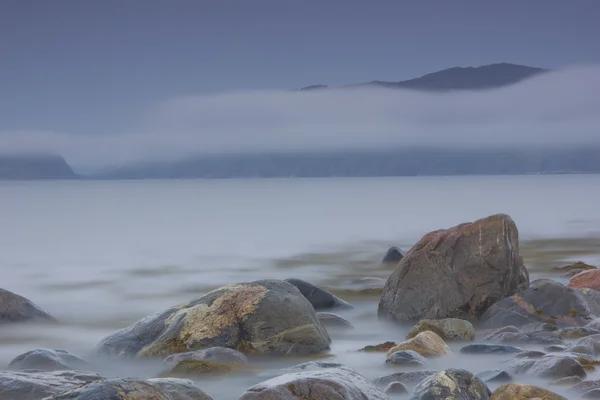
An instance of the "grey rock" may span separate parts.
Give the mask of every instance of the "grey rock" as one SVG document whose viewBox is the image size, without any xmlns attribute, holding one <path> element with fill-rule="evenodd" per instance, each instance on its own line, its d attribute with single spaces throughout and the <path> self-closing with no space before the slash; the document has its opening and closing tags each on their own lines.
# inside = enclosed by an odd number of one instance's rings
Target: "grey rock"
<svg viewBox="0 0 600 400">
<path fill-rule="evenodd" d="M 555 325 L 561 327 L 583 326 L 600 314 L 600 292 L 588 289 L 576 289 L 568 287 L 559 282 L 548 279 L 539 279 L 531 283 L 529 288 L 517 294 L 499 301 L 491 306 L 481 317 L 482 325 L 487 328 L 500 327 L 508 325 L 521 326 L 531 323 L 537 323 L 550 322 Z"/>
<path fill-rule="evenodd" d="M 156 378 L 147 380 L 136 378 L 119 378 L 115 379 L 107 379 L 93 382 L 66 392 L 49 397 L 44 400 L 129 400 L 133 398 L 137 399 L 176 400 L 212 400 L 212 398 L 205 393 L 190 380 L 175 378 Z"/>
<path fill-rule="evenodd" d="M 173 354 L 167 357 L 163 360 L 163 363 L 170 368 L 174 367 L 182 361 L 209 361 L 216 364 L 229 365 L 243 365 L 248 363 L 247 357 L 242 353 L 234 349 L 219 347 L 215 347 L 197 351 Z"/>
<path fill-rule="evenodd" d="M 31 369 L 47 371 L 66 370 L 79 370 L 88 368 L 88 363 L 79 357 L 65 350 L 49 349 L 40 348 L 29 351 L 18 356 L 11 361 L 8 366 L 8 370 L 24 370 Z"/>
<path fill-rule="evenodd" d="M 39 400 L 45 397 L 54 395 L 103 378 L 99 375 L 91 372 L 69 371 L 49 371 L 28 370 L 24 371 L 0 371 L 0 400 Z"/>
<path fill-rule="evenodd" d="M 353 306 L 345 301 L 334 295 L 303 280 L 294 278 L 290 278 L 285 280 L 296 287 L 309 302 L 311 303 L 315 310 L 323 310 L 341 308 L 353 308 Z"/>
<path fill-rule="evenodd" d="M 541 378 L 549 378 L 558 379 L 573 376 L 585 377 L 587 374 L 579 362 L 573 357 L 566 355 L 557 355 L 549 354 L 538 359 L 526 358 L 514 358 L 509 364 L 509 368 L 513 373 L 518 374 L 526 373 Z"/>
<path fill-rule="evenodd" d="M 522 272 L 524 268 L 519 252 L 518 231 L 516 225 L 508 215 L 498 214 L 466 224 L 462 224 L 446 230 L 439 230 L 427 234 L 405 254 L 395 271 L 389 277 L 383 290 L 378 309 L 378 317 L 398 321 L 425 319 L 455 318 L 467 320 L 477 320 L 489 306 L 516 293 L 524 278 Z"/>
<path fill-rule="evenodd" d="M 413 371 L 399 372 L 381 377 L 375 380 L 374 383 L 379 387 L 384 387 L 393 382 L 400 382 L 410 388 L 415 386 L 422 381 L 428 377 L 436 374 L 440 371 L 434 370 L 420 370 L 418 371 Z"/>
<path fill-rule="evenodd" d="M 56 322 L 56 319 L 29 300 L 19 295 L 4 289 L 0 289 L 0 317 L 0 324 L 8 323 L 34 321 L 39 322 Z"/>
<path fill-rule="evenodd" d="M 478 373 L 477 375 L 483 382 L 487 382 L 502 383 L 512 382 L 512 377 L 508 372 L 501 370 L 488 370 Z"/>
<path fill-rule="evenodd" d="M 574 327 L 564 328 L 557 331 L 558 335 L 563 338 L 569 338 L 569 339 L 586 337 L 591 335 L 600 334 L 600 330 L 585 326 L 583 327 Z"/>
<path fill-rule="evenodd" d="M 523 358 L 538 359 L 543 357 L 547 354 L 543 352 L 535 350 L 529 350 L 517 354 L 513 357 L 518 358 Z"/>
<path fill-rule="evenodd" d="M 582 338 L 578 340 L 568 349 L 570 352 L 586 354 L 592 356 L 596 356 L 600 354 L 600 334 L 595 334 Z"/>
<path fill-rule="evenodd" d="M 286 281 L 270 280 L 263 280 L 223 287 L 212 291 L 197 299 L 145 318 L 130 326 L 107 337 L 96 346 L 95 351 L 99 356 L 112 357 L 164 357 L 173 354 L 206 349 L 213 347 L 226 347 L 249 353 L 272 355 L 307 355 L 328 352 L 331 340 L 327 332 L 318 319 L 312 306 L 296 287 Z"/>
<path fill-rule="evenodd" d="M 449 399 L 472 399 L 485 400 L 489 399 L 492 393 L 482 380 L 468 371 L 460 369 L 449 369 L 440 372 L 425 379 L 414 388 L 409 398 L 411 400 Z"/>
<path fill-rule="evenodd" d="M 555 325 L 547 323 L 530 323 L 523 325 L 520 330 L 524 333 L 545 332 L 552 332 L 558 330 L 558 329 Z"/>
<path fill-rule="evenodd" d="M 381 262 L 381 264 L 397 264 L 401 261 L 404 256 L 403 252 L 398 247 L 394 246 L 389 248 Z"/>
<path fill-rule="evenodd" d="M 339 315 L 331 312 L 317 312 L 317 317 L 323 326 L 327 328 L 341 328 L 348 329 L 353 328 L 353 325 L 348 321 Z"/>
<path fill-rule="evenodd" d="M 502 354 L 519 353 L 523 351 L 523 348 L 508 345 L 494 344 L 483 344 L 472 344 L 462 347 L 460 351 L 461 354 Z"/>
<path fill-rule="evenodd" d="M 600 388 L 596 389 L 593 389 L 586 392 L 582 395 L 582 398 L 587 399 L 600 399 Z"/>
<path fill-rule="evenodd" d="M 389 400 L 386 394 L 354 370 L 346 366 L 340 364 L 324 368 L 308 369 L 294 373 L 288 373 L 268 380 L 251 387 L 242 394 L 239 400 L 266 400 L 279 399 L 283 400 L 306 399 L 374 400 Z"/>
<path fill-rule="evenodd" d="M 415 351 L 411 350 L 401 350 L 393 353 L 386 359 L 386 363 L 398 365 L 426 365 L 427 362 L 425 358 Z"/>
<path fill-rule="evenodd" d="M 564 345 L 551 345 L 546 347 L 543 349 L 549 352 L 563 352 L 568 350 L 568 347 Z"/>
<path fill-rule="evenodd" d="M 409 393 L 409 391 L 407 387 L 402 383 L 397 381 L 389 384 L 385 387 L 384 391 L 386 394 L 397 395 L 404 395 Z"/>
</svg>

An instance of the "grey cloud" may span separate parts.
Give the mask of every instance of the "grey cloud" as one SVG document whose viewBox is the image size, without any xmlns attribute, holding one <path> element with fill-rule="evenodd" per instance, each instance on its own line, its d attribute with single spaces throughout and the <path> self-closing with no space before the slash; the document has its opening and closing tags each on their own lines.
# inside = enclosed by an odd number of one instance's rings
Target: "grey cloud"
<svg viewBox="0 0 600 400">
<path fill-rule="evenodd" d="M 6 152 L 48 151 L 61 154 L 74 165 L 93 167 L 134 162 L 146 159 L 169 159 L 201 153 L 373 148 L 416 145 L 426 146 L 479 147 L 554 146 L 600 144 L 600 66 L 586 66 L 549 73 L 510 87 L 491 91 L 471 92 L 431 93 L 369 88 L 338 89 L 323 91 L 247 92 L 177 98 L 160 103 L 150 111 L 136 132 L 114 133 L 107 135 L 90 135 L 42 131 L 0 132 L 0 148 Z"/>
</svg>

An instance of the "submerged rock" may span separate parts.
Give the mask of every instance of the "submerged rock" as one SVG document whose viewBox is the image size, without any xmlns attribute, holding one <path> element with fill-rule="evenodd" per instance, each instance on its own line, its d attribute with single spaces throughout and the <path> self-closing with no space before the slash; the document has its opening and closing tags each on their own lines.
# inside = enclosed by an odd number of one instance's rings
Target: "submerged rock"
<svg viewBox="0 0 600 400">
<path fill-rule="evenodd" d="M 8 370 L 22 370 L 31 369 L 47 371 L 64 370 L 75 370 L 87 368 L 88 363 L 79 357 L 65 350 L 47 349 L 39 348 L 24 353 L 14 358 L 8 365 Z"/>
<path fill-rule="evenodd" d="M 167 357 L 163 360 L 163 364 L 169 369 L 163 373 L 162 376 L 184 377 L 228 372 L 235 368 L 238 368 L 249 363 L 245 355 L 235 350 L 221 347 L 214 347 L 207 349 L 198 351 L 174 354 Z"/>
<path fill-rule="evenodd" d="M 398 247 L 394 246 L 389 248 L 381 262 L 381 264 L 397 264 L 401 261 L 404 256 L 403 252 L 398 248 Z"/>
<path fill-rule="evenodd" d="M 426 331 L 418 334 L 414 337 L 405 341 L 390 349 L 387 354 L 389 356 L 398 351 L 403 350 L 412 350 L 425 357 L 431 357 L 440 356 L 451 352 L 449 347 L 439 335 L 431 331 Z"/>
<path fill-rule="evenodd" d="M 400 382 L 410 388 L 415 386 L 422 381 L 430 376 L 437 374 L 437 373 L 441 371 L 433 370 L 421 370 L 417 371 L 413 371 L 399 372 L 382 377 L 375 380 L 374 383 L 379 387 L 384 387 L 393 382 Z"/>
<path fill-rule="evenodd" d="M 118 378 L 116 379 L 107 379 L 93 382 L 75 389 L 54 396 L 46 400 L 94 400 L 98 399 L 123 400 L 139 399 L 174 400 L 212 400 L 212 398 L 205 393 L 190 380 L 174 378 L 155 378 L 146 380 L 137 378 Z"/>
<path fill-rule="evenodd" d="M 576 341 L 572 345 L 568 350 L 573 353 L 577 353 L 586 354 L 591 356 L 595 356 L 600 354 L 600 334 L 593 335 L 587 336 Z"/>
<path fill-rule="evenodd" d="M 501 370 L 488 370 L 478 373 L 477 376 L 484 382 L 512 382 L 512 377 L 508 372 Z"/>
<path fill-rule="evenodd" d="M 485 327 L 497 327 L 509 325 L 521 326 L 532 322 L 536 323 L 545 322 L 564 327 L 583 326 L 600 314 L 600 293 L 589 289 L 576 289 L 568 287 L 556 281 L 548 279 L 540 279 L 531 283 L 530 288 L 502 300 L 494 304 L 482 315 L 481 321 Z"/>
<path fill-rule="evenodd" d="M 473 326 L 469 321 L 452 318 L 444 318 L 446 319 L 436 320 L 425 319 L 418 322 L 407 336 L 407 339 L 414 337 L 418 334 L 425 331 L 430 331 L 434 332 L 446 341 L 473 341 L 475 338 L 475 331 Z"/>
<path fill-rule="evenodd" d="M 596 267 L 581 261 L 580 261 L 561 267 L 556 267 L 552 269 L 555 272 L 563 272 L 563 273 L 575 270 L 594 270 L 597 268 Z"/>
<path fill-rule="evenodd" d="M 45 322 L 56 322 L 56 319 L 29 300 L 19 295 L 4 289 L 0 289 L 0 316 L 0 324 L 5 323 L 34 321 Z"/>
<path fill-rule="evenodd" d="M 516 383 L 509 383 L 499 387 L 492 393 L 491 400 L 524 400 L 529 399 L 558 400 L 568 400 L 568 399 L 548 390 L 531 385 Z"/>
<path fill-rule="evenodd" d="M 327 328 L 344 328 L 348 329 L 353 328 L 353 325 L 348 321 L 342 317 L 337 314 L 329 312 L 317 312 L 316 314 L 321 324 Z"/>
<path fill-rule="evenodd" d="M 409 398 L 411 400 L 450 399 L 472 399 L 485 400 L 490 398 L 491 392 L 482 380 L 468 371 L 460 369 L 449 369 L 431 376 L 425 379 L 415 387 Z"/>
<path fill-rule="evenodd" d="M 403 383 L 396 381 L 387 385 L 384 390 L 385 393 L 394 395 L 397 394 L 405 394 L 409 393 L 409 390 Z"/>
<path fill-rule="evenodd" d="M 294 278 L 290 278 L 285 280 L 296 287 L 309 302 L 311 303 L 315 310 L 322 310 L 340 308 L 353 308 L 353 306 L 345 301 L 334 295 L 303 280 Z"/>
<path fill-rule="evenodd" d="M 239 350 L 244 353 L 254 353 L 272 355 L 305 355 L 316 354 L 328 351 L 331 340 L 325 329 L 319 321 L 312 306 L 300 292 L 288 282 L 275 280 L 264 280 L 223 287 L 212 291 L 197 299 L 145 318 L 132 325 L 109 336 L 96 346 L 96 351 L 100 356 L 151 357 L 163 357 L 173 354 L 216 347 L 225 347 Z"/>
<path fill-rule="evenodd" d="M 574 288 L 587 288 L 599 291 L 600 289 L 600 270 L 596 269 L 581 272 L 575 275 L 568 281 L 567 286 Z"/>
<path fill-rule="evenodd" d="M 68 371 L 43 371 L 29 370 L 27 371 L 0 371 L 0 399 L 37 400 L 73 389 L 91 382 L 103 379 L 100 375 L 90 372 Z"/>
<path fill-rule="evenodd" d="M 449 229 L 435 231 L 426 235 L 409 250 L 387 281 L 379 303 L 378 314 L 380 318 L 399 321 L 406 320 L 452 318 L 475 320 L 491 305 L 516 293 L 519 288 L 526 283 L 522 259 L 519 255 L 518 229 L 512 219 L 508 215 L 498 214 L 469 223 L 459 225 Z"/>
<path fill-rule="evenodd" d="M 294 373 L 288 373 L 268 380 L 251 387 L 242 394 L 239 400 L 263 400 L 286 399 L 328 399 L 351 400 L 389 400 L 386 394 L 354 370 L 342 364 L 329 363 L 321 368 L 307 369 Z"/>
<path fill-rule="evenodd" d="M 426 359 L 416 352 L 412 350 L 401 350 L 393 353 L 386 358 L 386 363 L 398 365 L 408 365 L 417 366 L 426 364 Z"/>
<path fill-rule="evenodd" d="M 480 344 L 472 344 L 462 347 L 460 351 L 461 354 L 504 354 L 519 353 L 523 351 L 523 348 L 507 345 L 478 343 Z"/>
<path fill-rule="evenodd" d="M 573 357 L 566 355 L 554 355 L 546 355 L 540 358 L 516 358 L 512 360 L 509 367 L 512 372 L 516 374 L 526 373 L 541 378 L 549 378 L 558 379 L 573 376 L 584 377 L 587 375 L 581 364 Z"/>
<path fill-rule="evenodd" d="M 394 347 L 398 345 L 397 343 L 390 341 L 389 341 L 376 345 L 368 345 L 357 351 L 366 352 L 387 352 Z"/>
</svg>

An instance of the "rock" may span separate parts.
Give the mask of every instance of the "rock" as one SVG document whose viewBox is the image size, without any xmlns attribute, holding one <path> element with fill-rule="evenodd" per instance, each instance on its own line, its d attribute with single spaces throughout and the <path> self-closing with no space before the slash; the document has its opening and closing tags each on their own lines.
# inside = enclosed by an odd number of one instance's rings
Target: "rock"
<svg viewBox="0 0 600 400">
<path fill-rule="evenodd" d="M 567 272 L 575 270 L 595 270 L 596 268 L 597 267 L 588 264 L 581 261 L 578 261 L 578 262 L 561 267 L 556 267 L 552 269 L 555 272 Z"/>
<path fill-rule="evenodd" d="M 558 329 L 555 325 L 547 323 L 530 323 L 523 325 L 520 330 L 522 332 L 528 334 L 526 333 L 545 332 L 552 332 L 558 330 Z"/>
<path fill-rule="evenodd" d="M 580 395 L 585 393 L 591 390 L 600 388 L 600 380 L 585 380 L 575 385 L 571 388 L 569 390 L 570 393 L 580 394 Z"/>
<path fill-rule="evenodd" d="M 353 325 L 348 321 L 342 317 L 337 314 L 329 312 L 316 312 L 317 317 L 323 326 L 327 328 L 353 328 Z"/>
<path fill-rule="evenodd" d="M 600 330 L 600 318 L 596 318 L 585 325 L 584 327 L 592 329 Z"/>
<path fill-rule="evenodd" d="M 592 356 L 596 356 L 600 354 L 600 333 L 595 335 L 591 335 L 580 339 L 574 343 L 569 349 L 570 352 L 577 353 L 587 354 Z"/>
<path fill-rule="evenodd" d="M 553 382 L 549 383 L 550 386 L 572 386 L 581 382 L 582 380 L 580 377 L 576 376 L 569 376 L 571 377 L 567 377 L 559 379 Z"/>
<path fill-rule="evenodd" d="M 600 389 L 592 389 L 592 390 L 585 392 L 582 396 L 582 398 L 587 399 L 600 399 Z"/>
<path fill-rule="evenodd" d="M 493 393 L 490 400 L 517 400 L 536 399 L 538 398 L 546 400 L 568 400 L 568 399 L 548 390 L 531 385 L 516 383 L 508 383 L 497 388 Z"/>
<path fill-rule="evenodd" d="M 352 305 L 334 295 L 307 282 L 296 278 L 292 278 L 284 280 L 296 287 L 309 302 L 311 303 L 315 310 L 321 310 L 341 308 L 353 308 Z"/>
<path fill-rule="evenodd" d="M 415 386 L 422 381 L 430 376 L 437 374 L 440 371 L 432 370 L 418 370 L 420 371 L 415 371 L 399 372 L 376 379 L 374 383 L 379 387 L 384 387 L 393 382 L 400 382 L 410 388 Z"/>
<path fill-rule="evenodd" d="M 557 331 L 557 333 L 560 337 L 565 338 L 571 339 L 580 338 L 596 334 L 600 334 L 600 330 L 586 327 L 574 327 L 564 328 Z"/>
<path fill-rule="evenodd" d="M 118 378 L 116 379 L 108 379 L 96 381 L 88 384 L 54 396 L 46 400 L 94 400 L 98 399 L 123 400 L 141 399 L 172 400 L 212 400 L 212 398 L 205 393 L 190 380 L 173 378 L 155 378 L 146 380 L 137 378 Z"/>
<path fill-rule="evenodd" d="M 600 270 L 596 269 L 592 269 L 594 270 L 584 271 L 579 273 L 573 276 L 567 283 L 567 287 L 578 288 L 587 288 L 595 290 L 600 290 Z"/>
<path fill-rule="evenodd" d="M 495 343 L 526 343 L 530 340 L 527 334 L 520 332 L 501 332 L 499 333 L 493 333 L 488 335 L 483 338 L 483 340 Z"/>
<path fill-rule="evenodd" d="M 18 356 L 11 361 L 8 366 L 8 370 L 25 370 L 30 369 L 46 371 L 67 370 L 73 370 L 84 369 L 88 367 L 88 363 L 77 356 L 65 350 L 46 349 L 40 348 L 29 351 Z"/>
<path fill-rule="evenodd" d="M 583 326 L 600 314 L 600 292 L 587 289 L 575 289 L 565 286 L 559 282 L 548 279 L 540 279 L 531 283 L 530 288 L 510 297 L 504 299 L 491 306 L 481 317 L 481 321 L 485 327 L 491 328 L 509 325 L 520 326 L 530 323 L 536 323 L 545 322 L 564 327 L 577 326 Z"/>
<path fill-rule="evenodd" d="M 387 352 L 394 347 L 397 346 L 397 343 L 390 341 L 389 341 L 376 345 L 368 345 L 358 351 L 365 352 Z"/>
<path fill-rule="evenodd" d="M 247 364 L 248 361 L 245 355 L 235 350 L 221 347 L 215 347 L 198 351 L 174 354 L 167 357 L 163 360 L 163 364 L 168 368 L 161 376 L 180 377 L 189 377 L 201 375 L 222 373 L 231 371 L 233 369 Z"/>
<path fill-rule="evenodd" d="M 331 363 L 328 367 L 307 370 L 281 375 L 253 386 L 246 390 L 239 399 L 242 400 L 302 399 L 329 399 L 352 400 L 389 400 L 386 394 L 375 386 L 365 378 L 352 369 L 344 365 Z"/>
<path fill-rule="evenodd" d="M 524 333 L 517 328 L 512 326 L 505 327 L 492 332 L 485 336 L 484 336 L 483 340 L 496 343 L 519 343 L 542 344 L 560 344 L 564 341 L 558 332 L 548 331 L 536 331 L 528 333 Z"/>
<path fill-rule="evenodd" d="M 416 352 L 412 350 L 401 350 L 393 353 L 386 358 L 386 363 L 398 365 L 426 365 L 426 359 Z"/>
<path fill-rule="evenodd" d="M 384 392 L 387 394 L 408 394 L 409 392 L 408 388 L 402 383 L 397 381 L 393 382 L 392 382 L 385 387 Z"/>
<path fill-rule="evenodd" d="M 576 269 L 565 273 L 562 275 L 563 277 L 570 278 L 580 273 L 586 271 L 582 269 Z"/>
<path fill-rule="evenodd" d="M 512 377 L 508 372 L 501 370 L 488 370 L 478 373 L 477 376 L 484 382 L 512 382 Z"/>
<path fill-rule="evenodd" d="M 461 348 L 460 353 L 463 354 L 504 354 L 519 353 L 523 351 L 523 348 L 508 345 L 492 344 L 471 344 Z"/>
<path fill-rule="evenodd" d="M 414 337 L 405 341 L 390 349 L 387 354 L 389 356 L 394 353 L 401 350 L 412 350 L 425 357 L 432 357 L 439 356 L 450 353 L 450 349 L 440 336 L 430 331 L 426 331 L 418 334 Z"/>
<path fill-rule="evenodd" d="M 402 252 L 398 247 L 394 246 L 389 248 L 387 252 L 381 262 L 381 264 L 394 264 L 396 265 L 401 261 L 404 256 L 403 252 Z"/>
<path fill-rule="evenodd" d="M 546 355 L 538 359 L 526 358 L 516 358 L 509 364 L 509 368 L 513 373 L 518 374 L 524 373 L 541 378 L 549 378 L 558 379 L 573 376 L 585 377 L 587 375 L 581 364 L 573 357 L 566 355 L 554 355 Z"/>
<path fill-rule="evenodd" d="M 407 339 L 413 338 L 418 334 L 425 331 L 431 331 L 437 333 L 444 341 L 473 341 L 475 338 L 475 331 L 473 326 L 469 321 L 451 318 L 445 318 L 447 319 L 435 320 L 424 319 L 418 322 L 407 336 Z"/>
<path fill-rule="evenodd" d="M 558 332 L 554 331 L 554 332 L 543 331 L 539 332 L 534 332 L 527 334 L 527 342 L 531 344 L 536 344 L 547 345 L 551 344 L 560 345 L 564 343 L 563 339 Z"/>
<path fill-rule="evenodd" d="M 45 371 L 29 370 L 27 371 L 0 371 L 0 399 L 13 400 L 37 400 L 63 392 L 97 380 L 103 379 L 102 377 L 94 373 L 89 372 L 69 371 Z"/>
<path fill-rule="evenodd" d="M 0 323 L 29 322 L 27 321 L 46 322 L 56 322 L 56 319 L 26 298 L 4 289 L 0 289 L 0 309 L 2 310 L 0 313 Z"/>
<path fill-rule="evenodd" d="M 547 354 L 543 352 L 535 350 L 528 350 L 517 354 L 513 357 L 518 358 L 523 358 L 538 359 L 543 357 Z"/>
<path fill-rule="evenodd" d="M 523 264 L 519 252 L 518 230 L 510 216 L 499 214 L 444 230 L 435 231 L 426 235 L 406 253 L 396 269 L 387 280 L 379 303 L 378 314 L 379 318 L 399 321 L 406 320 L 453 318 L 476 320 L 491 305 L 516 293 L 519 287 L 524 284 L 522 272 Z"/>
<path fill-rule="evenodd" d="M 292 284 L 283 281 L 271 280 L 264 280 L 223 287 L 212 291 L 197 299 L 145 318 L 132 325 L 109 336 L 96 346 L 97 355 L 112 357 L 163 357 L 173 354 L 205 349 L 213 347 L 224 347 L 236 349 L 242 352 L 272 355 L 303 355 L 318 354 L 329 350 L 331 340 L 326 330 L 320 323 L 312 306 Z"/>
<path fill-rule="evenodd" d="M 564 345 L 551 345 L 546 347 L 543 349 L 549 352 L 563 352 L 569 349 L 568 348 L 568 347 Z"/>
<path fill-rule="evenodd" d="M 472 399 L 485 400 L 490 398 L 491 392 L 482 380 L 468 371 L 460 369 L 449 369 L 430 376 L 424 380 L 415 387 L 409 398 L 411 400 L 450 399 Z"/>
</svg>

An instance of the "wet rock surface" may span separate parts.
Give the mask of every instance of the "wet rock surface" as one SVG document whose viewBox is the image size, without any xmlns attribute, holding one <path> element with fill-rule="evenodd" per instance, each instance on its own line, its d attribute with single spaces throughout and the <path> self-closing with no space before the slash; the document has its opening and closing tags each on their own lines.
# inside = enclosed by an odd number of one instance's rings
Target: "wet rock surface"
<svg viewBox="0 0 600 400">
<path fill-rule="evenodd" d="M 397 264 L 401 261 L 404 256 L 404 254 L 401 249 L 395 246 L 389 248 L 382 260 L 380 264 Z"/>
<path fill-rule="evenodd" d="M 414 387 L 425 379 L 440 372 L 436 370 L 419 370 L 417 371 L 407 371 L 399 372 L 381 377 L 376 379 L 374 382 L 377 387 L 385 387 L 391 383 L 396 382 L 400 382 L 409 388 L 413 388 Z"/>
<path fill-rule="evenodd" d="M 529 374 L 540 378 L 557 379 L 574 376 L 583 378 L 587 375 L 582 365 L 573 357 L 566 355 L 546 355 L 542 357 L 523 357 L 513 359 L 509 365 L 510 371 L 514 374 Z"/>
<path fill-rule="evenodd" d="M 295 286 L 311 304 L 315 310 L 322 311 L 320 310 L 343 309 L 354 308 L 351 304 L 330 293 L 307 282 L 300 279 L 290 278 L 285 281 Z"/>
<path fill-rule="evenodd" d="M 465 354 L 504 354 L 519 353 L 523 351 L 523 348 L 509 345 L 502 345 L 481 343 L 467 345 L 461 348 L 460 353 Z"/>
<path fill-rule="evenodd" d="M 489 399 L 491 395 L 491 391 L 481 379 L 466 370 L 458 369 L 449 369 L 433 375 L 425 379 L 416 386 L 409 397 L 410 400 L 449 399 L 480 399 L 482 400 Z"/>
<path fill-rule="evenodd" d="M 388 352 L 388 356 L 400 350 L 412 350 L 424 357 L 435 357 L 450 353 L 452 351 L 439 335 L 431 331 L 426 331 L 418 334 L 414 337 L 403 342 L 391 348 Z"/>
<path fill-rule="evenodd" d="M 329 399 L 352 400 L 389 400 L 388 396 L 381 390 L 351 368 L 341 364 L 324 364 L 319 368 L 311 368 L 294 373 L 288 373 L 260 383 L 251 387 L 242 394 L 239 400 L 303 399 Z"/>
<path fill-rule="evenodd" d="M 446 319 L 432 320 L 427 319 L 419 321 L 407 335 L 407 339 L 413 338 L 420 333 L 426 331 L 432 331 L 446 341 L 473 341 L 475 338 L 475 330 L 473 326 L 469 321 L 452 318 L 444 318 Z"/>
<path fill-rule="evenodd" d="M 600 290 L 600 270 L 596 269 L 591 269 L 593 270 L 583 271 L 573 276 L 567 283 L 567 287 L 578 288 L 587 288 L 592 289 L 597 291 Z"/>
<path fill-rule="evenodd" d="M 318 319 L 312 306 L 294 285 L 287 282 L 274 280 L 263 280 L 219 288 L 197 299 L 145 318 L 132 325 L 109 336 L 96 346 L 97 355 L 112 357 L 163 357 L 173 354 L 215 347 L 233 348 L 242 352 L 275 355 L 303 355 L 316 354 L 329 351 L 331 340 L 327 332 Z"/>
<path fill-rule="evenodd" d="M 79 357 L 65 350 L 47 349 L 34 349 L 18 356 L 10 362 L 7 369 L 12 370 L 21 370 L 32 369 L 48 371 L 63 370 L 82 370 L 88 368 L 88 363 Z"/>
<path fill-rule="evenodd" d="M 378 314 L 380 318 L 399 321 L 408 320 L 451 318 L 471 320 L 477 319 L 493 304 L 516 293 L 519 287 L 524 284 L 523 263 L 519 253 L 518 229 L 510 216 L 499 214 L 444 230 L 435 231 L 426 235 L 407 252 L 386 283 L 379 303 Z"/>
<path fill-rule="evenodd" d="M 207 349 L 198 351 L 175 354 L 167 357 L 162 361 L 166 368 L 161 376 L 182 377 L 189 377 L 225 373 L 237 369 L 242 369 L 244 365 L 248 365 L 248 360 L 245 355 L 233 349 L 217 347 Z"/>
<path fill-rule="evenodd" d="M 97 400 L 101 399 L 112 400 L 135 400 L 139 399 L 158 400 L 212 400 L 212 398 L 205 393 L 191 380 L 172 378 L 155 378 L 146 380 L 137 378 L 121 378 L 117 379 L 107 379 L 93 382 L 75 389 L 50 397 L 44 400 Z"/>
<path fill-rule="evenodd" d="M 482 315 L 481 320 L 485 327 L 500 327 L 511 325 L 518 327 L 530 323 L 549 323 L 561 327 L 583 326 L 590 322 L 600 314 L 600 292 L 589 289 L 576 289 L 568 287 L 559 282 L 549 279 L 539 279 L 531 283 L 530 288 L 510 297 L 504 299 L 494 304 Z"/>
<path fill-rule="evenodd" d="M 329 312 L 316 312 L 317 317 L 323 326 L 327 328 L 340 329 L 350 329 L 354 327 L 350 322 L 339 315 L 335 313 Z"/>
<path fill-rule="evenodd" d="M 399 365 L 414 365 L 412 366 L 424 365 L 427 363 L 426 359 L 418 353 L 412 350 L 401 350 L 393 353 L 386 358 L 386 363 L 390 364 Z"/>
<path fill-rule="evenodd" d="M 511 383 L 498 387 L 493 393 L 490 400 L 524 400 L 529 399 L 560 400 L 568 400 L 568 399 L 546 389 L 531 385 L 515 383 Z"/>
<path fill-rule="evenodd" d="M 477 378 L 478 377 L 484 382 L 510 382 L 513 380 L 511 375 L 507 372 L 503 370 L 487 370 L 489 371 L 484 371 L 477 374 Z"/>
<path fill-rule="evenodd" d="M 0 324 L 14 323 L 19 322 L 56 322 L 55 318 L 26 298 L 17 294 L 4 289 L 0 289 L 0 316 Z"/>
<path fill-rule="evenodd" d="M 100 375 L 91 372 L 69 371 L 42 371 L 29 370 L 25 371 L 0 371 L 0 400 L 37 400 L 63 392 L 102 379 Z"/>
</svg>

